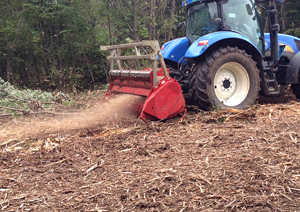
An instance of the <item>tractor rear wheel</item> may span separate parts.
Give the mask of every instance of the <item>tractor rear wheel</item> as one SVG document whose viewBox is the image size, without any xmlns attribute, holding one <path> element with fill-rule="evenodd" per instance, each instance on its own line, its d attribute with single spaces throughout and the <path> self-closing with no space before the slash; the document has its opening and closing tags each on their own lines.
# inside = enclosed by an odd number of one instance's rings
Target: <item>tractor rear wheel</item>
<svg viewBox="0 0 300 212">
<path fill-rule="evenodd" d="M 299 84 L 300 76 L 298 82 L 299 83 L 293 84 L 291 84 L 291 88 L 294 95 L 295 93 L 296 98 L 299 99 L 300 99 L 300 82 Z"/>
<path fill-rule="evenodd" d="M 260 81 L 259 72 L 254 61 L 252 60 L 251 56 L 247 54 L 243 51 L 237 48 L 228 47 L 226 48 L 221 48 L 215 51 L 213 51 L 211 55 L 207 56 L 205 60 L 197 64 L 194 69 L 194 73 L 190 81 L 190 86 L 193 99 L 198 106 L 203 109 L 207 109 L 211 106 L 226 108 L 246 109 L 248 107 L 254 104 L 258 97 L 260 86 Z"/>
</svg>

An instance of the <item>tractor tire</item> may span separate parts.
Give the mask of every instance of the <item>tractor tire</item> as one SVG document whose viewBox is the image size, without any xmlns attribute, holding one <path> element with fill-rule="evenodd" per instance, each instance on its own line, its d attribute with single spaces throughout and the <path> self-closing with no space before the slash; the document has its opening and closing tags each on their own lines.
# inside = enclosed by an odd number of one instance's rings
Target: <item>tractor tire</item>
<svg viewBox="0 0 300 212">
<path fill-rule="evenodd" d="M 300 76 L 299 78 L 298 83 L 294 84 L 291 84 L 291 89 L 293 93 L 294 95 L 295 93 L 296 98 L 299 99 L 300 99 L 300 84 L 299 80 L 300 80 Z"/>
<path fill-rule="evenodd" d="M 226 108 L 245 109 L 248 107 L 253 105 L 258 98 L 260 87 L 260 81 L 259 72 L 254 61 L 252 60 L 251 56 L 247 54 L 243 51 L 237 48 L 230 47 L 226 47 L 214 51 L 202 61 L 195 66 L 190 82 L 191 93 L 195 103 L 200 108 L 206 110 L 213 106 L 219 108 Z"/>
</svg>

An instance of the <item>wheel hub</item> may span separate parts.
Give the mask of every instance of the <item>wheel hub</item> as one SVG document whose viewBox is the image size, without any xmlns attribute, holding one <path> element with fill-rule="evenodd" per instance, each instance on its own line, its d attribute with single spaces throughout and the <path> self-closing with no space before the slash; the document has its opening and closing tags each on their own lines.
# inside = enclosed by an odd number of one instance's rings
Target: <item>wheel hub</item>
<svg viewBox="0 0 300 212">
<path fill-rule="evenodd" d="M 232 87 L 231 84 L 233 83 L 229 80 L 231 79 L 226 79 L 225 77 L 225 80 L 223 82 L 223 87 L 226 89 L 228 89 Z"/>
<path fill-rule="evenodd" d="M 235 90 L 236 88 L 236 80 L 234 75 L 230 70 L 226 69 L 221 69 L 223 70 L 218 70 L 222 72 L 222 74 L 218 77 L 217 82 L 217 86 L 216 84 L 215 89 L 218 89 L 219 95 L 220 98 L 225 99 L 229 98 Z"/>
</svg>

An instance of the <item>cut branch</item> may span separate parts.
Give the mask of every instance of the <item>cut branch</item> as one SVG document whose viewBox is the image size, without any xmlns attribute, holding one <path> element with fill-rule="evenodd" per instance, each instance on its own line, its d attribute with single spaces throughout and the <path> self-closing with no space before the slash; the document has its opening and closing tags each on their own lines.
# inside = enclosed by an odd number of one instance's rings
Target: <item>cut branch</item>
<svg viewBox="0 0 300 212">
<path fill-rule="evenodd" d="M 12 108 L 10 107 L 0 106 L 0 108 L 14 111 L 19 111 L 23 113 L 29 113 L 29 111 L 20 109 Z"/>
</svg>

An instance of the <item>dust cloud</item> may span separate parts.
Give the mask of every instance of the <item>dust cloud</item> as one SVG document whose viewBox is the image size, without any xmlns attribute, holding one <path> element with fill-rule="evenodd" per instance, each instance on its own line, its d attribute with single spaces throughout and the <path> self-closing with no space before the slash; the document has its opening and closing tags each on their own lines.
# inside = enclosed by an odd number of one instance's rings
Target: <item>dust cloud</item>
<svg viewBox="0 0 300 212">
<path fill-rule="evenodd" d="M 0 129 L 0 143 L 9 139 L 19 139 L 41 134 L 49 134 L 68 131 L 69 130 L 83 129 L 93 127 L 102 124 L 117 122 L 123 119 L 136 119 L 138 114 L 134 114 L 134 110 L 137 106 L 139 102 L 143 102 L 144 101 L 143 97 L 132 95 L 126 94 L 122 94 L 110 99 L 108 102 L 102 103 L 100 102 L 92 106 L 84 111 L 65 115 L 61 115 L 52 117 L 43 117 L 43 121 L 37 118 L 33 118 L 26 121 L 22 120 L 17 120 Z"/>
</svg>

